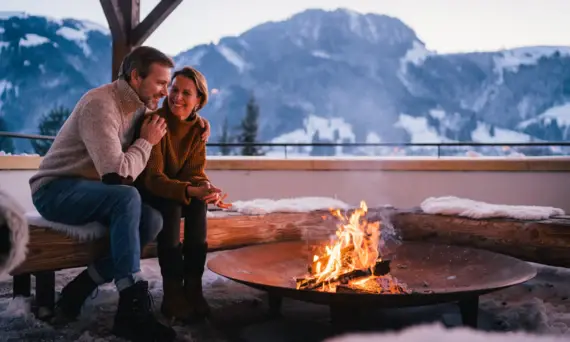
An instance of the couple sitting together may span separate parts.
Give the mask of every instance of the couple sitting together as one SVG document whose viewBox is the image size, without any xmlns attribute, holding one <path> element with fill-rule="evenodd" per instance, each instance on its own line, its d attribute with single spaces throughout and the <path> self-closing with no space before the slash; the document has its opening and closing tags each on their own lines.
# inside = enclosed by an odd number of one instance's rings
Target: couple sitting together
<svg viewBox="0 0 570 342">
<path fill-rule="evenodd" d="M 139 47 L 126 56 L 122 64 L 118 80 L 89 91 L 79 100 L 70 116 L 63 125 L 40 165 L 39 170 L 30 180 L 33 203 L 40 214 L 48 220 L 70 225 L 82 225 L 95 221 L 109 226 L 110 252 L 96 261 L 63 288 L 56 312 L 58 316 L 73 319 L 77 317 L 85 300 L 99 285 L 114 281 L 119 293 L 119 303 L 114 319 L 113 334 L 133 341 L 169 341 L 175 338 L 174 330 L 158 321 L 152 310 L 148 282 L 141 276 L 140 261 L 142 247 L 156 239 L 164 293 L 161 310 L 164 316 L 186 322 L 206 317 L 209 313 L 209 307 L 202 293 L 202 280 L 208 247 L 206 239 L 208 203 L 225 206 L 220 198 L 221 190 L 211 184 L 205 173 L 206 142 L 210 134 L 210 124 L 197 114 L 208 102 L 207 82 L 201 73 L 188 66 L 171 74 L 174 64 L 171 58 L 151 47 Z M 184 242 L 180 242 L 180 221 L 184 217 Z M 162 106 L 158 108 L 159 100 L 166 96 Z"/>
</svg>

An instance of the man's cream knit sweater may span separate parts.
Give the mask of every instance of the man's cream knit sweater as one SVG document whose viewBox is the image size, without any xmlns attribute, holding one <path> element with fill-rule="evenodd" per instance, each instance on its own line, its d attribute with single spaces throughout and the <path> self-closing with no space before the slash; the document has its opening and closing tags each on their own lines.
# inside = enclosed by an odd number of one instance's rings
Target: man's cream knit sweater
<svg viewBox="0 0 570 342">
<path fill-rule="evenodd" d="M 100 181 L 103 175 L 115 173 L 122 177 L 136 179 L 146 166 L 152 146 L 148 141 L 140 138 L 133 142 L 134 127 L 140 117 L 145 111 L 145 106 L 136 93 L 125 80 L 117 80 L 112 83 L 90 90 L 79 100 L 70 116 L 63 125 L 51 147 L 40 164 L 38 172 L 30 178 L 30 185 L 32 193 L 55 178 L 64 177 L 69 177 Z"/>
</svg>

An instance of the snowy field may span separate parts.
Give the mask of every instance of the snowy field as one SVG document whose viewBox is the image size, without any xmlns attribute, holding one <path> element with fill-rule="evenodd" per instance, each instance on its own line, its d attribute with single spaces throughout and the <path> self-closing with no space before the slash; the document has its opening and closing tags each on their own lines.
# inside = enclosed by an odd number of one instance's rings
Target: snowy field
<svg viewBox="0 0 570 342">
<path fill-rule="evenodd" d="M 450 341 L 462 336 L 468 341 L 487 341 L 493 337 L 497 341 L 502 341 L 514 331 L 530 333 L 529 340 L 523 340 L 517 335 L 512 336 L 512 341 L 551 341 L 556 336 L 570 338 L 570 270 L 536 265 L 539 271 L 536 278 L 524 284 L 481 297 L 480 310 L 480 330 L 491 331 L 493 335 L 481 337 L 476 333 L 453 329 L 441 329 L 439 325 L 447 327 L 459 326 L 461 322 L 457 306 L 451 304 L 417 309 L 382 311 L 371 313 L 365 328 L 369 330 L 371 325 L 387 334 L 389 329 L 409 328 L 419 324 L 434 324 L 429 333 L 404 330 L 403 335 L 406 339 L 395 339 L 387 335 L 386 339 L 373 339 L 377 341 Z M 204 277 L 205 293 L 214 310 L 211 321 L 190 326 L 174 326 L 178 333 L 178 341 L 245 341 L 249 342 L 274 341 L 322 341 L 337 334 L 329 322 L 327 307 L 289 300 L 284 301 L 283 317 L 272 318 L 267 315 L 267 303 L 263 293 L 218 276 L 207 270 Z M 11 299 L 11 281 L 0 283 L 0 341 L 122 341 L 109 334 L 118 297 L 113 285 L 105 285 L 88 300 L 78 321 L 58 330 L 35 318 L 30 312 L 29 301 L 20 298 Z M 143 273 L 150 282 L 156 310 L 160 307 L 162 293 L 159 269 L 155 258 L 143 261 Z M 57 291 L 82 269 L 74 269 L 57 272 Z M 373 341 L 371 340 L 344 337 L 344 341 Z"/>
</svg>

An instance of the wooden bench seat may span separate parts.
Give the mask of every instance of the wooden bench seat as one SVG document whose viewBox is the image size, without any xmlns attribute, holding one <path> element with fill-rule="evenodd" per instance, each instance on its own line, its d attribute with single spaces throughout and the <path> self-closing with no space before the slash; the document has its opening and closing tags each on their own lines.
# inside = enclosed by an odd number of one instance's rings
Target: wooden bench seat
<svg viewBox="0 0 570 342">
<path fill-rule="evenodd" d="M 41 307 L 51 312 L 54 304 L 55 282 L 55 272 L 59 270 L 86 266 L 98 257 L 108 251 L 109 243 L 106 236 L 91 240 L 82 241 L 51 228 L 30 225 L 28 249 L 26 260 L 10 273 L 14 276 L 13 291 L 13 296 L 31 296 L 31 275 L 34 275 L 36 282 L 36 292 L 35 296 L 36 312 Z M 235 248 L 248 245 L 301 239 L 306 231 L 323 225 L 323 212 L 319 211 L 305 213 L 271 213 L 264 215 L 243 215 L 236 213 L 212 214 L 208 215 L 208 230 L 207 239 L 210 251 Z M 146 259 L 156 257 L 156 243 L 150 243 L 143 251 L 141 257 Z M 183 221 L 181 221 L 180 230 L 183 239 Z"/>
</svg>

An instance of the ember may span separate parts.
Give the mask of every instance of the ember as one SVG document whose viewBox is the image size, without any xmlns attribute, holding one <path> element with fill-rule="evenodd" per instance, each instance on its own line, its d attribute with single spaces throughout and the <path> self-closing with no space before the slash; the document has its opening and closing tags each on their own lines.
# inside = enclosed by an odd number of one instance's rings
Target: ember
<svg viewBox="0 0 570 342">
<path fill-rule="evenodd" d="M 381 238 L 380 222 L 368 222 L 364 217 L 368 210 L 365 202 L 361 201 L 360 208 L 356 209 L 348 218 L 338 210 L 331 210 L 331 212 L 340 222 L 337 229 L 335 242 L 325 246 L 321 251 L 313 255 L 312 262 L 308 267 L 309 275 L 296 280 L 296 289 L 314 290 L 330 292 L 359 292 L 383 294 L 388 293 L 393 294 L 410 293 L 406 286 L 390 275 L 390 260 L 382 260 L 379 250 L 380 236 Z"/>
</svg>

